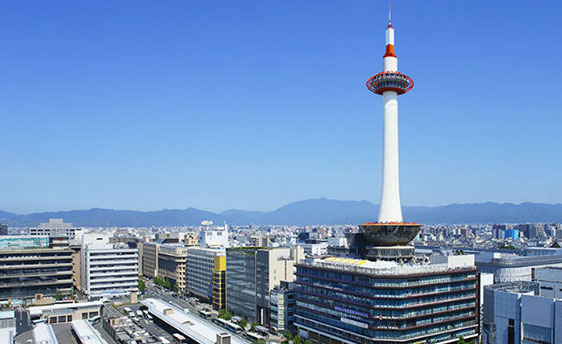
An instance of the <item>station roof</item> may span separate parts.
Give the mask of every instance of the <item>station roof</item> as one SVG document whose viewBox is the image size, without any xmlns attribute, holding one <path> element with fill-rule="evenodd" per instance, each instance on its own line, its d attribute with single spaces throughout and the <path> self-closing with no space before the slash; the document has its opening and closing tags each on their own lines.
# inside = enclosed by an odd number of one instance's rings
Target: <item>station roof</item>
<svg viewBox="0 0 562 344">
<path fill-rule="evenodd" d="M 72 323 L 72 327 L 79 339 L 82 344 L 108 344 L 102 337 L 100 333 L 96 330 L 93 327 L 87 320 L 73 320 Z"/>
<path fill-rule="evenodd" d="M 150 313 L 174 328 L 180 333 L 201 344 L 215 344 L 217 335 L 226 331 L 203 320 L 198 317 L 183 311 L 177 307 L 162 300 L 153 298 L 148 298 L 140 302 L 148 308 Z M 231 335 L 231 344 L 244 344 L 249 342 Z"/>
<path fill-rule="evenodd" d="M 59 310 L 64 310 L 84 308 L 95 307 L 99 307 L 103 305 L 103 301 L 94 301 L 90 302 L 66 303 L 55 304 L 43 306 L 39 306 L 29 307 L 30 316 L 37 316 L 42 314 L 46 312 L 55 312 Z"/>
<path fill-rule="evenodd" d="M 34 344 L 59 344 L 51 324 L 41 323 L 34 327 L 33 332 L 33 338 Z"/>
</svg>

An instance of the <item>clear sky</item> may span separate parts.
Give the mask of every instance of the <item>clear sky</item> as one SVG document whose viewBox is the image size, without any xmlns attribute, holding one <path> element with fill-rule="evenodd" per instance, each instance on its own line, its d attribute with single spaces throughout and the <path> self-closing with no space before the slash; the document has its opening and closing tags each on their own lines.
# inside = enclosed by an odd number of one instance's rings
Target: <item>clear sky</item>
<svg viewBox="0 0 562 344">
<path fill-rule="evenodd" d="M 382 99 L 366 90 L 365 80 L 381 70 L 388 2 L 382 0 L 184 1 L 2 1 L 0 9 L 0 209 L 19 213 L 96 207 L 147 210 L 194 207 L 216 211 L 228 209 L 271 210 L 292 201 L 318 197 L 379 202 L 381 167 Z M 414 1 L 397 0 L 392 3 L 399 70 L 415 79 L 415 89 L 399 99 L 402 204 L 409 205 L 432 205 L 485 201 L 562 203 L 562 67 L 562 1 L 476 1 L 472 0 Z"/>
</svg>

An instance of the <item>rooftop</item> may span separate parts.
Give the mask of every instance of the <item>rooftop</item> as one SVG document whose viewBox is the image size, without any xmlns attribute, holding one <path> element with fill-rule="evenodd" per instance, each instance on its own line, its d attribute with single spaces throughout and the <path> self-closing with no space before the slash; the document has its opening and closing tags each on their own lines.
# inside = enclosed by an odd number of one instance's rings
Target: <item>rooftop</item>
<svg viewBox="0 0 562 344">
<path fill-rule="evenodd" d="M 34 344 L 58 344 L 57 338 L 51 325 L 49 324 L 41 323 L 33 328 L 33 340 Z"/>
<path fill-rule="evenodd" d="M 216 334 L 225 332 L 225 330 L 209 323 L 196 316 L 185 312 L 173 305 L 159 299 L 150 298 L 141 301 L 142 304 L 148 307 L 150 313 L 167 323 L 186 336 L 199 343 L 204 344 L 216 344 Z M 232 335 L 232 344 L 237 344 L 250 343 Z"/>
<path fill-rule="evenodd" d="M 92 325 L 86 320 L 72 320 L 72 328 L 76 334 L 79 338 L 82 344 L 108 344 L 98 331 L 94 329 Z"/>
<path fill-rule="evenodd" d="M 37 306 L 29 307 L 30 316 L 35 316 L 40 315 L 46 312 L 50 312 L 58 310 L 75 309 L 79 308 L 100 307 L 103 305 L 103 301 L 93 301 L 91 302 L 65 303 L 57 304 L 42 306 Z"/>
</svg>

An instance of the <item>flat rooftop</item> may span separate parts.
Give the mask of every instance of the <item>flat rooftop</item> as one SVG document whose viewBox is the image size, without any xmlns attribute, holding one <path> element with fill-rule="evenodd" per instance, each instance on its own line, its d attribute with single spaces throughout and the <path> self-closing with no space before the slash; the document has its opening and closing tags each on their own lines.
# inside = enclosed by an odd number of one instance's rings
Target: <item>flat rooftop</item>
<svg viewBox="0 0 562 344">
<path fill-rule="evenodd" d="M 441 264 L 401 263 L 390 261 L 374 261 L 348 258 L 334 257 L 327 257 L 325 258 L 308 258 L 302 261 L 297 265 L 307 265 L 330 269 L 343 269 L 346 271 L 372 275 L 396 276 L 418 274 L 433 273 L 451 271 L 460 268 L 464 269 L 474 267 L 472 266 L 460 266 L 457 268 L 452 267 L 445 263 Z"/>
<path fill-rule="evenodd" d="M 87 320 L 73 320 L 72 323 L 72 328 L 82 344 L 109 344 L 102 337 L 100 333 L 95 329 L 93 327 Z"/>
<path fill-rule="evenodd" d="M 75 309 L 81 308 L 100 307 L 103 305 L 103 301 L 94 301 L 90 302 L 66 303 L 57 304 L 42 306 L 37 306 L 29 307 L 30 316 L 38 316 L 46 312 L 55 312 L 60 310 Z"/>
<path fill-rule="evenodd" d="M 58 344 L 58 341 L 52 326 L 50 324 L 42 323 L 33 328 L 33 340 L 34 344 Z"/>
<path fill-rule="evenodd" d="M 150 313 L 174 328 L 182 334 L 201 344 L 215 344 L 217 334 L 226 332 L 225 330 L 207 322 L 200 318 L 184 311 L 173 305 L 159 299 L 149 298 L 140 302 L 147 307 Z M 236 344 L 244 344 L 250 342 L 241 339 L 230 333 L 231 337 L 231 343 Z"/>
</svg>

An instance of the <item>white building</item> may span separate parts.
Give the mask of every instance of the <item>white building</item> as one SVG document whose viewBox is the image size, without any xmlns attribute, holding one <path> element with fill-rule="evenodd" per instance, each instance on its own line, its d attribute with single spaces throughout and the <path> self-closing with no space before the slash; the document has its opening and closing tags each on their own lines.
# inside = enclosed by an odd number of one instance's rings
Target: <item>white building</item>
<svg viewBox="0 0 562 344">
<path fill-rule="evenodd" d="M 16 322 L 15 313 L 12 309 L 7 311 L 0 311 L 0 344 L 10 344 L 14 343 L 14 338 L 16 335 Z"/>
<path fill-rule="evenodd" d="M 520 281 L 516 282 L 492 285 L 485 287 L 484 296 L 483 343 L 487 344 L 498 343 L 562 343 L 562 300 L 541 296 L 538 282 Z"/>
<path fill-rule="evenodd" d="M 88 234 L 83 237 L 81 256 L 81 278 L 82 290 L 90 298 L 105 297 L 128 295 L 132 292 L 138 292 L 138 253 L 137 249 L 131 249 L 126 246 L 114 245 L 109 244 L 109 239 L 106 235 Z"/>
<path fill-rule="evenodd" d="M 38 227 L 29 228 L 29 235 L 35 237 L 65 236 L 69 238 L 70 240 L 81 237 L 83 232 L 82 228 L 77 228 L 71 223 L 64 223 L 62 219 L 49 219 L 47 223 L 40 223 Z"/>
<path fill-rule="evenodd" d="M 228 225 L 225 224 L 224 227 L 216 227 L 212 228 L 209 226 L 202 227 L 199 233 L 199 246 L 205 248 L 218 248 L 220 247 L 225 248 L 229 247 L 228 234 Z"/>
<path fill-rule="evenodd" d="M 328 242 L 319 242 L 321 243 L 300 244 L 298 245 L 302 247 L 303 247 L 304 251 L 306 255 L 314 255 L 312 256 L 324 255 L 328 254 Z"/>
<path fill-rule="evenodd" d="M 213 292 L 213 275 L 215 264 L 215 257 L 225 256 L 225 248 L 219 248 L 217 249 L 194 247 L 187 248 L 186 281 L 186 291 L 193 294 L 208 300 L 212 300 Z"/>
</svg>

